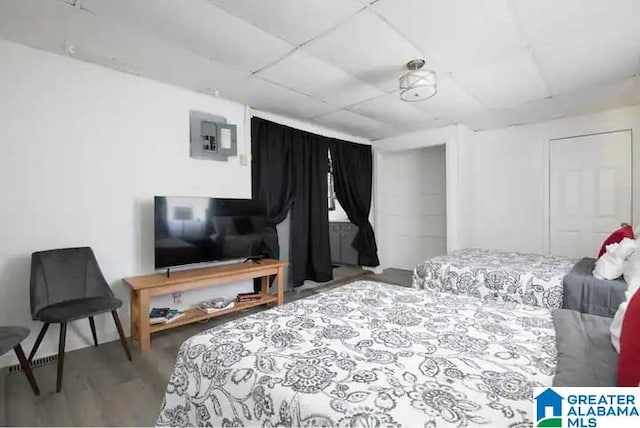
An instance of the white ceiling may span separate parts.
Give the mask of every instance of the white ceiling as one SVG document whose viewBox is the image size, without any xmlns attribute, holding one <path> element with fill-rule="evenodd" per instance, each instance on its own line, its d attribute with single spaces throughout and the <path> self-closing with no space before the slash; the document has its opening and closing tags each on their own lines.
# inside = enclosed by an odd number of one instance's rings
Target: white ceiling
<svg viewBox="0 0 640 428">
<path fill-rule="evenodd" d="M 377 0 L 1 0 L 0 5 L 0 37 L 38 48 L 195 90 L 237 100 L 260 109 L 306 120 L 368 139 L 378 139 L 403 133 L 460 123 L 477 130 L 546 120 L 640 103 L 640 0 Z M 397 80 L 406 62 L 415 57 L 427 58 L 428 67 L 438 72 L 439 94 L 421 103 L 401 103 L 397 93 Z"/>
</svg>

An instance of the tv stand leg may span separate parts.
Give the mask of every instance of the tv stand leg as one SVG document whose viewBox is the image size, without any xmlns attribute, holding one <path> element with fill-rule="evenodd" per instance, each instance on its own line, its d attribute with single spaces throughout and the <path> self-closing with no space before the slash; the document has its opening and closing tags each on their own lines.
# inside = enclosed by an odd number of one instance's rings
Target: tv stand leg
<svg viewBox="0 0 640 428">
<path fill-rule="evenodd" d="M 269 276 L 263 276 L 261 279 L 261 292 L 264 296 L 265 295 L 269 294 L 269 286 L 271 277 Z"/>
<path fill-rule="evenodd" d="M 138 293 L 132 290 L 130 297 L 130 322 L 131 320 L 130 332 L 132 340 L 138 340 L 139 338 L 138 328 L 139 316 L 138 311 L 139 307 L 138 300 Z"/>
<path fill-rule="evenodd" d="M 139 340 L 141 351 L 148 351 L 150 347 L 151 338 L 149 313 L 150 309 L 150 297 L 147 290 L 141 290 L 138 295 L 137 303 L 138 307 L 137 316 L 138 314 L 138 328 Z"/>
<path fill-rule="evenodd" d="M 284 304 L 284 267 L 279 267 L 277 270 L 277 305 L 280 306 Z"/>
</svg>

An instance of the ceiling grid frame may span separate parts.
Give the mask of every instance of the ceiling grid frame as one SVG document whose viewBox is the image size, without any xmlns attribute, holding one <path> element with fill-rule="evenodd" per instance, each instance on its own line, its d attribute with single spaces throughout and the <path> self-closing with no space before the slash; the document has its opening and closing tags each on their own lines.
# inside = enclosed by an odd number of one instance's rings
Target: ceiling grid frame
<svg viewBox="0 0 640 428">
<path fill-rule="evenodd" d="M 427 6 L 417 0 L 396 3 L 392 0 L 309 0 L 307 4 L 284 0 L 280 6 L 267 5 L 257 0 L 195 0 L 187 5 L 178 0 L 59 0 L 36 7 L 38 0 L 4 0 L 0 4 L 0 38 L 151 79 L 242 102 L 263 109 L 273 106 L 277 112 L 318 123 L 334 118 L 338 125 L 370 140 L 457 122 L 476 130 L 524 124 L 640 103 L 640 95 L 631 88 L 640 88 L 640 48 L 635 38 L 640 8 L 627 0 L 609 0 L 606 4 L 598 3 L 594 12 L 578 0 L 557 5 L 549 0 L 542 0 L 542 10 L 520 0 L 495 0 L 482 7 L 462 8 L 463 0 L 435 0 Z M 393 85 L 407 61 L 420 56 L 436 67 L 440 94 L 418 106 L 404 107 L 392 99 L 399 91 Z M 88 35 L 88 24 L 78 26 L 72 33 L 64 29 L 69 20 L 87 20 L 81 12 L 99 22 L 103 33 L 113 24 L 131 38 L 113 32 L 114 41 Z M 598 56 L 588 57 L 589 46 L 582 47 L 562 34 L 579 39 L 583 32 L 605 36 L 595 49 L 611 58 L 598 70 Z M 317 81 L 297 77 L 288 64 L 301 72 L 318 70 Z M 564 51 L 577 59 L 572 69 L 561 66 Z M 118 46 L 140 44 L 140 49 L 155 49 L 150 55 Z M 284 62 L 300 51 L 315 58 L 314 62 L 303 55 L 284 66 Z M 572 81 L 571 74 L 593 64 L 593 68 Z M 558 17 L 547 23 L 546 14 L 560 6 Z M 178 61 L 163 63 L 161 53 L 165 51 Z M 467 70 L 478 70 L 471 80 L 460 74 Z M 112 12 L 117 8 L 134 11 L 129 20 L 125 13 Z M 619 31 L 621 37 L 610 36 L 606 31 Z M 227 36 L 237 39 L 224 48 Z M 278 72 L 262 73 L 281 64 Z M 194 26 L 184 25 L 184 19 L 193 19 Z M 367 91 L 367 86 L 376 87 L 383 92 Z M 350 41 L 350 31 L 360 32 Z M 336 93 L 343 84 L 346 94 Z M 58 3 L 71 12 L 59 11 Z M 605 49 L 615 42 L 610 55 Z M 474 11 L 482 12 L 474 22 Z M 462 51 L 450 50 L 457 45 Z"/>
</svg>

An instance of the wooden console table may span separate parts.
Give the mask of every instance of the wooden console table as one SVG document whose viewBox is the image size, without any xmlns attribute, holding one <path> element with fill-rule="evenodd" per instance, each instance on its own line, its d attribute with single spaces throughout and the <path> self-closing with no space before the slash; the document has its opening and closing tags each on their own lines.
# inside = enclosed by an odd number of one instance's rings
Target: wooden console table
<svg viewBox="0 0 640 428">
<path fill-rule="evenodd" d="M 165 274 L 156 274 L 124 278 L 123 282 L 131 288 L 131 338 L 138 340 L 142 351 L 150 350 L 150 334 L 161 331 L 257 306 L 275 303 L 282 305 L 284 301 L 284 270 L 288 262 L 278 260 L 264 259 L 257 263 L 252 262 L 224 265 L 172 272 L 169 277 Z M 241 303 L 236 302 L 235 307 L 208 314 L 196 308 L 185 311 L 185 315 L 176 321 L 165 324 L 150 324 L 150 297 L 164 295 L 208 287 L 243 280 L 253 279 L 261 277 L 261 290 L 262 298 L 256 301 Z M 277 293 L 272 295 L 269 291 L 269 279 L 270 275 L 276 275 Z"/>
</svg>

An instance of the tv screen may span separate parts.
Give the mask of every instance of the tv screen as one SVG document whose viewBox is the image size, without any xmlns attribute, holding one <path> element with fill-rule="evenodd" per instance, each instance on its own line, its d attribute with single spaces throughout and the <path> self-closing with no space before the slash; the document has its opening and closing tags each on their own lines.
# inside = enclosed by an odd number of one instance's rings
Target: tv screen
<svg viewBox="0 0 640 428">
<path fill-rule="evenodd" d="M 197 263 L 262 256 L 266 256 L 265 236 L 270 233 L 275 233 L 275 226 L 267 220 L 263 209 L 256 201 L 240 199 L 221 199 L 193 197 L 156 196 L 154 200 L 155 244 L 155 267 L 160 268 Z"/>
</svg>

